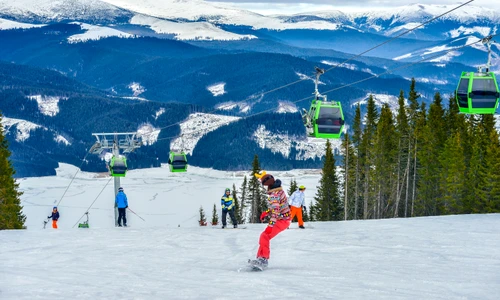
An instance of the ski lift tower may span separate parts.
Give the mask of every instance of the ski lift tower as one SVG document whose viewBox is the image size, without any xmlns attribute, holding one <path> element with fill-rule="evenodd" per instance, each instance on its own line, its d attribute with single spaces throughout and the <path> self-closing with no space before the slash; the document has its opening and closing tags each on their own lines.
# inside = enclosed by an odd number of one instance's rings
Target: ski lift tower
<svg viewBox="0 0 500 300">
<path fill-rule="evenodd" d="M 141 146 L 142 146 L 142 142 L 135 132 L 129 132 L 127 133 L 92 133 L 92 135 L 96 137 L 97 140 L 90 150 L 90 153 L 99 155 L 106 150 L 111 151 L 114 157 L 119 158 L 120 156 L 120 150 L 122 150 L 122 153 L 130 153 Z M 120 185 L 120 177 L 114 176 L 114 184 L 115 198 L 119 190 Z M 118 214 L 118 210 L 115 203 L 114 199 L 113 199 L 115 226 L 117 226 Z"/>
</svg>

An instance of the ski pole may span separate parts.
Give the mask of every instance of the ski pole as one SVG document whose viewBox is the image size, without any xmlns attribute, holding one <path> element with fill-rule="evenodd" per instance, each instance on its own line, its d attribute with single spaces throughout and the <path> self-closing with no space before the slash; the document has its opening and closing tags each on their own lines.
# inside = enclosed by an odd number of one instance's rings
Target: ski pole
<svg viewBox="0 0 500 300">
<path fill-rule="evenodd" d="M 127 209 L 137 216 L 144 221 L 146 220 L 141 217 L 136 213 L 129 208 L 127 208 Z"/>
</svg>

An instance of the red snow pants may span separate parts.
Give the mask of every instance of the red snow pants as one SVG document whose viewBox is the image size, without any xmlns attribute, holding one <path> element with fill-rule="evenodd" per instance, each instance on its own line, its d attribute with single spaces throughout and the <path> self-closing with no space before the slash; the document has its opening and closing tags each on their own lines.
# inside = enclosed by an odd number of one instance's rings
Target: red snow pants
<svg viewBox="0 0 500 300">
<path fill-rule="evenodd" d="M 53 228 L 57 229 L 58 228 L 57 225 L 57 220 L 53 220 L 52 225 Z"/>
<path fill-rule="evenodd" d="M 274 225 L 270 234 L 268 234 L 264 232 L 261 233 L 259 241 L 259 248 L 257 253 L 257 257 L 263 257 L 267 259 L 269 259 L 270 255 L 270 240 L 280 233 L 282 231 L 289 227 L 290 223 L 290 220 L 278 220 Z"/>
</svg>

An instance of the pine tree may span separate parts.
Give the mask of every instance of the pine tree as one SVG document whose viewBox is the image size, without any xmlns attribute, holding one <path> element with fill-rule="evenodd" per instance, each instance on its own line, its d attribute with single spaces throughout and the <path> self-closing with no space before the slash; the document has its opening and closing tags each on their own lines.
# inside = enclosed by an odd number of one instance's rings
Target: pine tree
<svg viewBox="0 0 500 300">
<path fill-rule="evenodd" d="M 243 181 L 243 182 L 240 188 L 240 196 L 241 208 L 239 212 L 240 215 L 242 219 L 241 222 L 242 224 L 246 222 L 246 220 L 249 220 L 249 213 L 250 213 L 248 209 L 249 205 L 251 208 L 251 203 L 248 202 L 250 198 L 248 194 L 249 189 L 248 188 L 248 182 L 247 177 L 245 174 Z"/>
<path fill-rule="evenodd" d="M 357 157 L 354 149 L 353 144 L 348 133 L 346 132 L 343 137 L 341 148 L 342 153 L 344 158 L 342 171 L 343 175 L 343 185 L 344 216 L 345 220 L 350 219 L 355 219 L 355 214 L 357 211 L 356 207 L 357 203 L 355 197 L 357 197 L 356 192 L 356 167 Z"/>
<path fill-rule="evenodd" d="M 485 164 L 481 174 L 482 177 L 487 179 L 481 187 L 479 195 L 480 201 L 475 208 L 475 212 L 486 213 L 500 213 L 500 185 L 497 183 L 500 182 L 500 149 L 499 136 L 497 132 L 494 130 L 490 132 L 490 142 L 486 149 Z"/>
<path fill-rule="evenodd" d="M 360 207 L 360 195 L 362 190 L 361 181 L 361 163 L 360 154 L 361 156 L 360 148 L 360 144 L 362 139 L 361 116 L 360 106 L 358 102 L 355 112 L 355 116 L 353 122 L 353 130 L 352 143 L 355 149 L 355 158 L 350 160 L 355 160 L 355 175 L 353 179 L 354 181 L 354 189 L 353 194 L 354 202 L 353 219 L 356 220 L 362 216 L 362 210 Z"/>
<path fill-rule="evenodd" d="M 303 215 L 302 215 L 304 223 L 305 222 L 309 222 L 310 220 L 307 208 L 305 205 L 302 210 Z"/>
<path fill-rule="evenodd" d="M 240 201 L 238 196 L 235 184 L 233 183 L 232 191 L 232 195 L 234 203 L 235 203 L 234 210 L 235 216 L 238 224 L 242 224 L 243 222 L 243 217 L 241 213 L 243 209 L 244 203 L 243 201 Z"/>
<path fill-rule="evenodd" d="M 322 170 L 322 175 L 315 199 L 316 203 L 314 207 L 315 213 L 314 218 L 319 221 L 343 220 L 343 209 L 342 200 L 340 199 L 339 182 L 335 168 L 335 159 L 333 155 L 331 144 L 327 139 L 324 163 Z"/>
<path fill-rule="evenodd" d="M 308 221 L 315 221 L 317 220 L 315 216 L 316 216 L 316 210 L 314 205 L 312 201 L 313 200 L 311 200 L 308 207 L 309 207 L 308 217 Z M 303 219 L 305 223 L 305 221 L 307 220 Z"/>
<path fill-rule="evenodd" d="M 397 178 L 396 174 L 397 162 L 397 152 L 398 148 L 396 130 L 392 114 L 389 106 L 386 102 L 382 108 L 377 126 L 377 130 L 375 142 L 373 150 L 374 152 L 374 164 L 375 168 L 373 178 L 375 184 L 376 194 L 376 203 L 373 208 L 374 218 L 384 218 L 388 208 L 393 207 L 394 199 L 390 197 L 396 193 L 391 193 L 397 185 L 395 183 Z"/>
<path fill-rule="evenodd" d="M 199 223 L 200 226 L 206 226 L 207 224 L 206 220 L 206 216 L 204 210 L 202 206 L 200 206 L 199 212 L 200 216 Z"/>
<path fill-rule="evenodd" d="M 360 150 L 360 158 L 362 163 L 363 181 L 363 219 L 367 219 L 369 216 L 369 211 L 370 199 L 373 199 L 374 194 L 373 183 L 373 174 L 374 152 L 374 145 L 376 136 L 378 115 L 377 109 L 372 95 L 370 94 L 367 105 L 366 124 L 364 128 L 361 143 L 359 148 Z"/>
<path fill-rule="evenodd" d="M 212 215 L 212 225 L 217 225 L 218 223 L 218 216 L 216 204 L 214 203 Z"/>
<path fill-rule="evenodd" d="M 456 132 L 447 140 L 440 156 L 440 162 L 442 166 L 442 170 L 440 172 L 440 188 L 442 189 L 441 193 L 440 205 L 438 208 L 440 214 L 458 214 L 462 211 L 466 179 L 465 174 L 466 169 L 464 155 L 461 140 L 460 133 Z"/>
<path fill-rule="evenodd" d="M 11 229 L 23 229 L 25 228 L 24 224 L 26 219 L 25 215 L 23 215 L 20 197 L 23 193 L 18 191 L 19 185 L 14 178 L 15 171 L 14 170 L 9 159 L 11 154 L 8 148 L 8 143 L 5 137 L 2 122 L 3 115 L 0 112 L 0 230 Z"/>
<path fill-rule="evenodd" d="M 420 135 L 418 131 L 419 127 L 418 123 L 423 121 L 425 124 L 425 102 L 421 108 L 417 100 L 421 97 L 416 90 L 416 82 L 414 78 L 411 79 L 410 90 L 408 96 L 409 107 L 408 108 L 409 138 L 408 147 L 408 153 L 410 157 L 410 161 L 408 173 L 408 181 L 406 187 L 406 194 L 405 201 L 411 202 L 411 208 L 407 208 L 405 203 L 405 217 L 409 215 L 413 217 L 415 202 L 417 171 L 417 154 L 416 152 L 419 147 L 419 139 Z M 423 122 L 419 125 L 423 126 Z"/>
<path fill-rule="evenodd" d="M 267 196 L 263 190 L 259 181 L 253 174 L 257 173 L 261 171 L 259 162 L 258 155 L 255 155 L 252 164 L 252 171 L 248 189 L 249 190 L 250 216 L 250 223 L 260 223 L 260 216 L 263 211 L 267 210 Z"/>
<path fill-rule="evenodd" d="M 290 196 L 298 189 L 298 186 L 296 181 L 293 177 L 290 181 L 290 186 L 287 192 L 289 197 Z"/>
<path fill-rule="evenodd" d="M 420 174 L 419 197 L 422 202 L 423 215 L 438 215 L 441 213 L 442 203 L 440 203 L 442 189 L 439 186 L 439 175 L 442 167 L 439 160 L 439 155 L 442 151 L 446 138 L 446 124 L 444 118 L 444 110 L 442 106 L 442 100 L 440 94 L 436 92 L 433 103 L 430 106 L 426 125 L 424 128 L 424 135 L 422 141 L 421 151 L 419 153 L 419 160 L 421 164 Z"/>
<path fill-rule="evenodd" d="M 396 130 L 398 139 L 397 170 L 396 168 L 397 175 L 394 213 L 394 217 L 397 217 L 401 215 L 407 216 L 409 193 L 408 195 L 409 185 L 409 180 L 408 176 L 410 172 L 411 162 L 411 145 L 409 121 L 405 104 L 404 91 L 401 90 L 398 99 L 398 113 L 396 119 Z M 404 210 L 400 208 L 400 203 L 403 199 L 404 196 Z"/>
</svg>

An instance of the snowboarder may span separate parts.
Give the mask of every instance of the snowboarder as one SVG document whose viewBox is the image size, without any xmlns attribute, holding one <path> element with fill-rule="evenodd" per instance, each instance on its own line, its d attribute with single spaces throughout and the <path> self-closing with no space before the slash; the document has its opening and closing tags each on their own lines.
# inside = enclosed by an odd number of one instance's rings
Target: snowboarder
<svg viewBox="0 0 500 300">
<path fill-rule="evenodd" d="M 304 207 L 305 201 L 305 186 L 301 185 L 298 191 L 296 191 L 290 196 L 289 200 L 290 206 L 291 216 L 290 220 L 293 221 L 294 217 L 297 216 L 299 228 L 304 229 L 304 224 L 302 216 L 302 208 Z"/>
<path fill-rule="evenodd" d="M 231 195 L 231 190 L 228 188 L 225 189 L 225 194 L 223 195 L 221 199 L 222 215 L 222 224 L 223 224 L 222 228 L 226 228 L 226 218 L 228 212 L 229 214 L 234 228 L 237 228 L 237 221 L 234 212 L 234 205 L 233 198 Z"/>
<path fill-rule="evenodd" d="M 120 187 L 116 196 L 115 201 L 118 211 L 119 214 L 117 224 L 118 222 L 118 227 L 122 227 L 121 222 L 123 218 L 123 226 L 127 227 L 126 212 L 127 207 L 128 209 L 128 202 L 126 194 L 124 192 L 124 188 Z"/>
<path fill-rule="evenodd" d="M 57 222 L 60 216 L 58 210 L 56 206 L 54 206 L 51 214 L 52 215 L 47 217 L 48 219 L 52 218 L 52 228 L 57 229 Z"/>
<path fill-rule="evenodd" d="M 281 180 L 277 179 L 275 180 L 272 175 L 263 173 L 265 175 L 259 174 L 254 175 L 259 178 L 262 185 L 267 186 L 268 204 L 269 209 L 261 214 L 260 219 L 262 222 L 269 214 L 270 218 L 267 228 L 260 234 L 259 247 L 257 254 L 257 262 L 251 262 L 251 264 L 256 265 L 256 264 L 263 268 L 267 267 L 270 256 L 270 240 L 278 234 L 289 227 L 290 223 L 290 210 L 286 194 L 281 185 Z"/>
</svg>

